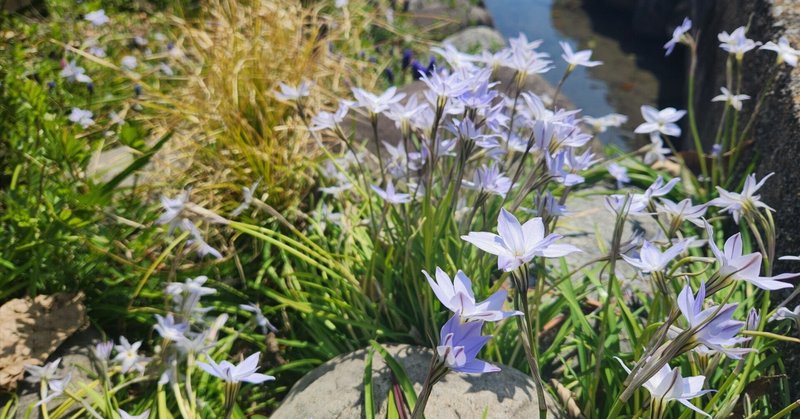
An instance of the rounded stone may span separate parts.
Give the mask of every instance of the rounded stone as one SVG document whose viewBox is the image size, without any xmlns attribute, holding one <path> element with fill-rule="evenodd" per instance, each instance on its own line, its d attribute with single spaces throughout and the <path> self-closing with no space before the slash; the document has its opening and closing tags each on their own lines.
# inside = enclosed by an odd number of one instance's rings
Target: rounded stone
<svg viewBox="0 0 800 419">
<path fill-rule="evenodd" d="M 534 386 L 530 377 L 516 369 L 501 366 L 500 372 L 477 375 L 469 375 L 450 372 L 434 388 L 426 407 L 427 417 L 440 419 L 461 418 L 483 418 L 538 417 L 538 406 Z M 367 350 L 363 349 L 349 354 L 341 355 L 314 369 L 296 383 L 273 415 L 272 419 L 300 419 L 357 418 L 364 417 L 363 410 L 364 397 L 363 380 Z M 419 394 L 429 366 L 433 352 L 427 348 L 405 345 L 384 345 L 387 351 L 400 363 Z M 372 366 L 372 376 L 376 417 L 386 417 L 387 401 L 392 381 L 392 373 L 379 354 L 375 353 Z"/>
<path fill-rule="evenodd" d="M 498 31 L 486 26 L 478 26 L 465 29 L 450 36 L 444 39 L 443 43 L 448 43 L 452 45 L 461 52 L 479 52 L 485 50 L 496 51 L 502 48 L 505 44 L 505 38 Z"/>
</svg>

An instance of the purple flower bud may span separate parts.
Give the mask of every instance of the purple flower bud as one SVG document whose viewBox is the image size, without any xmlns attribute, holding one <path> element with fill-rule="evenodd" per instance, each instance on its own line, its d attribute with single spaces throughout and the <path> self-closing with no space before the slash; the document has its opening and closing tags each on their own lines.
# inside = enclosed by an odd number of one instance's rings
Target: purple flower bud
<svg viewBox="0 0 800 419">
<path fill-rule="evenodd" d="M 109 360 L 113 346 L 114 346 L 113 341 L 107 341 L 103 342 L 97 343 L 94 349 L 94 353 L 98 360 L 105 361 Z"/>
<path fill-rule="evenodd" d="M 393 72 L 391 69 L 387 68 L 384 73 L 389 83 L 393 85 L 395 82 L 395 77 Z"/>
<path fill-rule="evenodd" d="M 140 96 L 142 93 L 142 86 L 138 83 L 134 85 L 134 93 L 136 97 Z"/>
<path fill-rule="evenodd" d="M 56 85 L 57 84 L 53 81 L 49 81 L 47 84 L 49 90 L 51 91 L 55 89 Z"/>
<path fill-rule="evenodd" d="M 410 66 L 413 52 L 409 49 L 405 49 L 403 52 L 401 63 L 401 67 L 404 71 L 405 70 Z"/>
<path fill-rule="evenodd" d="M 87 89 L 90 95 L 93 95 L 95 90 L 94 87 L 95 87 L 93 83 L 94 82 L 90 82 L 86 84 Z"/>
<path fill-rule="evenodd" d="M 431 56 L 427 67 L 426 70 L 426 76 L 430 77 L 435 70 L 436 64 L 436 60 L 434 56 Z"/>
<path fill-rule="evenodd" d="M 377 64 L 378 62 L 377 58 L 373 56 L 370 56 L 368 60 L 369 62 L 373 64 Z"/>
<path fill-rule="evenodd" d="M 419 61 L 415 60 L 414 59 L 411 63 L 412 75 L 415 80 L 419 80 L 422 76 L 422 75 L 426 74 L 426 68 L 421 65 Z"/>
<path fill-rule="evenodd" d="M 760 322 L 760 315 L 756 309 L 752 308 L 749 313 L 746 322 L 745 330 L 757 330 Z"/>
<path fill-rule="evenodd" d="M 722 147 L 721 144 L 714 144 L 712 147 L 711 155 L 713 158 L 717 158 L 720 157 L 722 151 Z"/>
<path fill-rule="evenodd" d="M 174 47 L 175 46 L 173 42 L 169 42 L 168 44 L 167 42 L 167 50 L 172 50 Z"/>
</svg>

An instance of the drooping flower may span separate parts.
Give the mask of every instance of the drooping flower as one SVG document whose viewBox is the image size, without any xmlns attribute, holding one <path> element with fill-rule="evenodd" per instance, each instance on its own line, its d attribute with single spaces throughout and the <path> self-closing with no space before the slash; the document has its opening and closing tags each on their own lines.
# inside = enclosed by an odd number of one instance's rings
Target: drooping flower
<svg viewBox="0 0 800 419">
<path fill-rule="evenodd" d="M 800 304 L 793 309 L 792 311 L 785 307 L 781 307 L 770 317 L 769 321 L 771 322 L 785 320 L 789 320 L 793 321 L 796 326 L 800 329 Z"/>
<path fill-rule="evenodd" d="M 583 50 L 574 52 L 571 46 L 565 41 L 558 42 L 563 50 L 562 58 L 569 64 L 567 71 L 572 71 L 576 66 L 594 67 L 602 64 L 602 61 L 591 61 L 592 50 Z"/>
<path fill-rule="evenodd" d="M 94 26 L 102 26 L 110 21 L 103 8 L 98 10 L 87 13 L 84 17 L 85 20 L 90 22 Z"/>
<path fill-rule="evenodd" d="M 274 333 L 278 333 L 278 329 L 263 315 L 261 309 L 258 305 L 254 304 L 240 304 L 239 308 L 246 311 L 251 312 L 255 314 L 256 322 L 257 325 L 262 328 L 262 332 L 265 333 L 268 329 Z"/>
<path fill-rule="evenodd" d="M 712 416 L 692 404 L 689 400 L 706 394 L 715 390 L 703 390 L 702 387 L 705 381 L 705 376 L 694 376 L 683 378 L 678 367 L 672 369 L 667 365 L 665 365 L 642 385 L 650 392 L 652 399 L 651 404 L 651 409 L 655 409 L 656 414 L 662 414 L 668 402 L 674 400 L 700 414 L 710 417 Z M 629 375 L 631 371 L 620 358 L 616 358 Z"/>
<path fill-rule="evenodd" d="M 651 135 L 650 137 L 651 143 L 645 147 L 645 154 L 643 158 L 644 163 L 648 165 L 658 162 L 662 162 L 666 160 L 666 156 L 671 153 L 671 149 L 667 147 L 664 147 L 663 139 L 658 135 Z"/>
<path fill-rule="evenodd" d="M 741 193 L 731 192 L 725 190 L 718 186 L 716 187 L 720 196 L 708 202 L 708 205 L 720 207 L 725 211 L 733 215 L 734 220 L 738 225 L 741 216 L 750 213 L 757 212 L 759 207 L 771 211 L 775 211 L 760 200 L 760 195 L 755 194 L 774 173 L 770 173 L 759 181 L 757 182 L 754 174 L 748 175 L 746 179 Z"/>
<path fill-rule="evenodd" d="M 595 118 L 587 116 L 582 116 L 582 121 L 589 126 L 597 133 L 601 133 L 606 132 L 607 129 L 611 127 L 619 127 L 628 121 L 628 117 L 624 115 L 616 113 L 612 113 L 601 117 Z"/>
<path fill-rule="evenodd" d="M 726 240 L 722 252 L 717 246 L 713 238 L 713 231 L 710 225 L 706 224 L 711 249 L 720 264 L 719 274 L 722 285 L 731 280 L 742 280 L 750 283 L 759 288 L 771 291 L 786 288 L 793 288 L 793 285 L 781 281 L 787 279 L 797 277 L 800 273 L 785 273 L 770 277 L 761 277 L 760 273 L 762 262 L 762 254 L 758 252 L 744 255 L 741 234 L 737 233 Z"/>
<path fill-rule="evenodd" d="M 485 321 L 498 321 L 511 316 L 523 314 L 517 311 L 503 311 L 502 307 L 508 294 L 504 289 L 497 292 L 482 302 L 477 304 L 473 293 L 471 281 L 460 269 L 451 281 L 450 277 L 437 266 L 434 280 L 426 271 L 422 271 L 436 296 L 444 306 L 466 321 L 478 320 Z"/>
<path fill-rule="evenodd" d="M 644 273 L 658 272 L 664 270 L 669 263 L 682 252 L 686 249 L 691 239 L 684 240 L 672 246 L 663 252 L 660 251 L 658 247 L 646 240 L 644 242 L 640 252 L 639 258 L 630 257 L 625 254 L 621 255 L 623 259 L 633 266 L 639 269 Z"/>
<path fill-rule="evenodd" d="M 653 135 L 659 133 L 670 136 L 677 137 L 681 135 L 681 128 L 675 123 L 679 120 L 686 114 L 686 110 L 680 110 L 670 107 L 660 110 L 644 104 L 641 108 L 641 112 L 645 122 L 641 124 L 635 129 L 635 133 Z"/>
<path fill-rule="evenodd" d="M 712 98 L 712 101 L 718 101 L 725 102 L 733 107 L 737 111 L 741 111 L 743 105 L 743 101 L 750 99 L 750 95 L 742 94 L 736 95 L 731 92 L 725 87 L 721 87 L 721 94 Z"/>
<path fill-rule="evenodd" d="M 82 109 L 75 107 L 73 107 L 70 114 L 67 118 L 72 122 L 78 124 L 84 129 L 90 126 L 94 125 L 95 121 L 92 119 L 93 113 L 90 111 Z"/>
<path fill-rule="evenodd" d="M 218 365 L 212 358 L 208 357 L 208 362 L 198 362 L 197 365 L 206 372 L 229 383 L 234 384 L 244 382 L 255 384 L 259 384 L 268 381 L 275 380 L 275 377 L 256 372 L 259 367 L 260 352 L 256 352 L 248 357 L 237 365 L 235 365 L 226 360 L 222 360 Z"/>
<path fill-rule="evenodd" d="M 749 348 L 734 348 L 733 346 L 746 342 L 749 338 L 735 336 L 745 327 L 745 322 L 733 320 L 732 317 L 738 305 L 734 304 L 727 304 L 721 307 L 715 305 L 703 310 L 703 305 L 706 295 L 705 283 L 701 283 L 696 296 L 692 292 L 691 287 L 687 284 L 678 296 L 678 307 L 687 322 L 692 334 L 692 342 L 700 345 L 697 349 L 701 352 L 717 351 L 723 353 L 732 358 L 739 359 L 745 354 L 752 350 Z"/>
<path fill-rule="evenodd" d="M 660 197 L 666 196 L 682 178 L 676 177 L 671 179 L 665 184 L 662 176 L 659 175 L 653 183 L 648 188 L 643 195 L 645 199 L 649 201 L 655 198 Z"/>
<path fill-rule="evenodd" d="M 172 234 L 176 228 L 181 224 L 181 215 L 188 200 L 188 195 L 187 191 L 183 191 L 174 198 L 170 198 L 165 195 L 160 196 L 161 204 L 165 212 L 156 220 L 156 224 L 166 224 L 169 226 L 168 233 Z"/>
<path fill-rule="evenodd" d="M 371 187 L 382 199 L 388 203 L 393 204 L 402 204 L 410 202 L 411 198 L 409 194 L 403 193 L 397 193 L 395 189 L 394 185 L 391 180 L 389 180 L 385 190 L 375 185 L 371 185 Z"/>
<path fill-rule="evenodd" d="M 463 323 L 456 314 L 444 324 L 440 332 L 440 342 L 436 349 L 439 359 L 450 369 L 458 372 L 478 374 L 499 371 L 500 369 L 484 361 L 476 359 L 477 354 L 492 336 L 481 336 L 483 321 L 474 321 Z"/>
<path fill-rule="evenodd" d="M 235 209 L 231 213 L 232 216 L 237 216 L 248 209 L 251 206 L 253 198 L 253 193 L 257 187 L 260 181 L 256 181 L 249 187 L 243 187 L 242 190 L 243 196 L 243 200 L 241 204 Z"/>
<path fill-rule="evenodd" d="M 679 43 L 686 43 L 686 33 L 691 29 L 692 25 L 692 21 L 687 17 L 685 17 L 681 25 L 675 28 L 673 32 L 672 37 L 664 46 L 665 51 L 665 57 L 671 54 L 675 46 Z"/>
<path fill-rule="evenodd" d="M 566 244 L 556 244 L 555 241 L 561 238 L 561 235 L 550 233 L 546 237 L 544 223 L 540 217 L 533 218 L 521 225 L 516 217 L 504 209 L 501 209 L 498 219 L 498 231 L 499 235 L 487 232 L 472 232 L 460 238 L 487 252 L 498 256 L 498 268 L 509 272 L 530 261 L 536 256 L 551 257 L 560 257 L 575 252 L 581 252 L 577 247 Z"/>
<path fill-rule="evenodd" d="M 785 63 L 793 67 L 797 66 L 798 58 L 800 55 L 800 51 L 797 50 L 790 46 L 788 39 L 784 36 L 781 36 L 777 44 L 771 41 L 770 41 L 763 45 L 760 49 L 774 51 L 777 55 L 777 64 Z"/>
<path fill-rule="evenodd" d="M 187 240 L 187 247 L 195 246 L 195 251 L 201 258 L 206 256 L 211 255 L 217 259 L 221 259 L 222 255 L 219 251 L 206 242 L 199 229 L 191 220 L 185 218 L 181 220 L 181 228 L 185 231 L 190 232 L 191 238 Z"/>
</svg>

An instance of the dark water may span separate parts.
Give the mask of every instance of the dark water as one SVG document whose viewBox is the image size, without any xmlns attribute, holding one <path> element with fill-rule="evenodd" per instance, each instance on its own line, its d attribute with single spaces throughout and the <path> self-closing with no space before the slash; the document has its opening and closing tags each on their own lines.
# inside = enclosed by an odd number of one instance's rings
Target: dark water
<svg viewBox="0 0 800 419">
<path fill-rule="evenodd" d="M 592 7 L 579 0 L 485 0 L 486 6 L 493 16 L 496 29 L 508 39 L 524 32 L 529 40 L 540 39 L 544 41 L 540 51 L 549 53 L 556 68 L 542 76 L 556 86 L 566 67 L 558 41 L 566 41 L 576 49 L 593 49 L 593 59 L 603 61 L 603 65 L 588 69 L 581 66 L 571 74 L 561 91 L 586 115 L 596 117 L 615 112 L 627 115 L 630 121 L 621 129 L 614 129 L 600 135 L 601 141 L 628 149 L 637 148 L 646 138 L 635 138 L 631 132 L 642 120 L 639 109 L 642 103 L 662 108 L 668 106 L 683 107 L 683 62 L 679 53 L 665 59 L 662 46 L 669 36 L 665 31 L 664 39 L 646 39 L 632 32 L 630 15 L 601 6 Z"/>
</svg>

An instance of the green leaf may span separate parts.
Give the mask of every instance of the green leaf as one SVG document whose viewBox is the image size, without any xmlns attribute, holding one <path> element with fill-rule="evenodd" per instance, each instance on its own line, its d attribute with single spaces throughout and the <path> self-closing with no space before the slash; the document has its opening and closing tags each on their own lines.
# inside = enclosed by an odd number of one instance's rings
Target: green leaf
<svg viewBox="0 0 800 419">
<path fill-rule="evenodd" d="M 373 384 L 372 381 L 372 362 L 374 353 L 374 349 L 370 348 L 367 354 L 364 371 L 364 412 L 366 419 L 375 419 Z"/>
<path fill-rule="evenodd" d="M 380 354 L 390 369 L 397 380 L 402 390 L 408 405 L 409 410 L 413 411 L 417 398 L 417 396 L 412 383 L 405 372 L 404 368 L 377 342 L 370 339 L 370 343 L 375 350 Z"/>
</svg>

